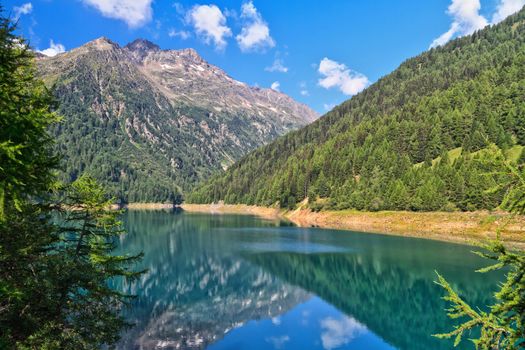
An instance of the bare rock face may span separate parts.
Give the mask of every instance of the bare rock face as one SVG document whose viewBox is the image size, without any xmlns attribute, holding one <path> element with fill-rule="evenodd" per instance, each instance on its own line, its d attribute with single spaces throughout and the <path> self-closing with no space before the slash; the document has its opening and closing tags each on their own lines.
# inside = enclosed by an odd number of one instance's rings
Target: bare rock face
<svg viewBox="0 0 525 350">
<path fill-rule="evenodd" d="M 246 153 L 290 131 L 306 125 L 317 118 L 317 114 L 306 106 L 277 91 L 249 86 L 233 79 L 219 68 L 208 63 L 193 49 L 165 50 L 146 40 L 139 39 L 122 47 L 106 38 L 99 38 L 71 51 L 49 58 L 37 57 L 37 65 L 41 76 L 60 102 L 60 112 L 66 119 L 54 129 L 61 153 L 65 153 L 64 178 L 70 180 L 87 171 L 106 184 L 114 195 L 130 201 L 155 201 L 168 199 L 218 170 L 226 168 Z"/>
<path fill-rule="evenodd" d="M 137 40 L 125 47 L 136 61 L 140 70 L 173 100 L 185 100 L 193 105 L 211 109 L 217 112 L 227 112 L 245 116 L 254 120 L 265 119 L 261 122 L 274 124 L 276 128 L 291 129 L 301 126 L 312 121 L 317 117 L 316 113 L 304 105 L 298 103 L 289 97 L 277 91 L 249 86 L 233 79 L 220 69 L 206 62 L 192 49 L 162 51 L 155 45 L 149 42 L 141 40 Z"/>
</svg>

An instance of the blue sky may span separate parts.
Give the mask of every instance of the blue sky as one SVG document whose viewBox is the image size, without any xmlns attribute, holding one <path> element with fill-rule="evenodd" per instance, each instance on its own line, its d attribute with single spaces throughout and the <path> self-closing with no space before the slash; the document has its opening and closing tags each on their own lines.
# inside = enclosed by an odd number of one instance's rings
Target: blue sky
<svg viewBox="0 0 525 350">
<path fill-rule="evenodd" d="M 235 79 L 254 85 L 278 89 L 322 113 L 345 100 L 393 70 L 404 60 L 458 36 L 466 35 L 491 23 L 496 23 L 523 6 L 525 0 L 367 0 L 253 0 L 177 1 L 154 0 L 3 0 L 4 12 L 19 20 L 19 32 L 29 39 L 31 45 L 47 54 L 74 48 L 103 35 L 122 45 L 138 38 L 150 39 L 164 49 L 194 48 L 209 62 L 220 67 Z"/>
</svg>

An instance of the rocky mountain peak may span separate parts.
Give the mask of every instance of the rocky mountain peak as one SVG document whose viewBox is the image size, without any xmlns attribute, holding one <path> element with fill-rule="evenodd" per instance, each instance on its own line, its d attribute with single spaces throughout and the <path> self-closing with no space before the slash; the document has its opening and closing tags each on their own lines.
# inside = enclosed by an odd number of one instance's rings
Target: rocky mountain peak
<svg viewBox="0 0 525 350">
<path fill-rule="evenodd" d="M 182 56 L 186 56 L 196 61 L 203 61 L 202 57 L 197 53 L 197 51 L 191 48 L 187 48 L 185 49 L 177 50 L 178 53 Z"/>
<path fill-rule="evenodd" d="M 119 48 L 118 44 L 105 37 L 100 37 L 84 45 L 85 46 L 91 48 L 93 48 L 99 50 L 110 50 L 112 49 Z"/>
<path fill-rule="evenodd" d="M 141 61 L 147 56 L 152 53 L 155 53 L 161 51 L 159 46 L 145 39 L 141 39 L 139 38 L 128 44 L 125 47 L 130 53 L 134 60 Z"/>
<path fill-rule="evenodd" d="M 157 45 L 145 39 L 139 38 L 130 43 L 129 43 L 124 47 L 128 49 L 128 50 L 135 51 L 159 51 L 160 47 Z"/>
</svg>

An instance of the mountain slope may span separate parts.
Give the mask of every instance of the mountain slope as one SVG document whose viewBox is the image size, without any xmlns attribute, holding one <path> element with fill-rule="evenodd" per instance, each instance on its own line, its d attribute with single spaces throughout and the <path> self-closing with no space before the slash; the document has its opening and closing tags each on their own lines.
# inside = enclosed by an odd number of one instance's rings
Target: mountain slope
<svg viewBox="0 0 525 350">
<path fill-rule="evenodd" d="M 502 181 L 505 175 L 489 176 L 493 171 L 504 169 L 506 150 L 516 145 L 525 145 L 525 9 L 501 23 L 457 40 L 408 60 L 392 73 L 301 130 L 293 132 L 250 154 L 230 168 L 195 190 L 188 200 L 195 202 L 210 202 L 224 200 L 228 203 L 241 203 L 269 205 L 279 202 L 282 207 L 293 207 L 307 196 L 313 209 L 325 207 L 338 209 L 351 208 L 371 210 L 387 209 L 400 210 L 466 210 L 496 207 L 501 202 L 502 191 L 486 191 Z M 448 157 L 448 151 L 460 148 L 461 155 L 452 160 Z"/>
<path fill-rule="evenodd" d="M 246 153 L 289 131 L 305 125 L 316 118 L 315 112 L 276 91 L 252 87 L 234 80 L 218 68 L 207 63 L 193 49 L 177 50 L 162 50 L 150 41 L 138 40 L 122 47 L 105 38 L 100 38 L 68 52 L 51 58 L 37 58 L 37 66 L 41 76 L 60 102 L 59 111 L 65 119 L 53 130 L 60 152 L 65 155 L 63 177 L 65 181 L 74 180 L 80 173 L 88 172 L 104 183 L 111 193 L 122 200 L 135 202 L 172 200 L 180 192 L 219 169 L 225 168 Z"/>
</svg>

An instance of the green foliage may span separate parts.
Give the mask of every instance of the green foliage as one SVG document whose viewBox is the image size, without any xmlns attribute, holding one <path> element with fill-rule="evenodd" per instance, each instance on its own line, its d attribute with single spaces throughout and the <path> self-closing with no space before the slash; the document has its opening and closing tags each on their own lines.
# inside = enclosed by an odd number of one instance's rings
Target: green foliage
<svg viewBox="0 0 525 350">
<path fill-rule="evenodd" d="M 22 202 L 18 209 L 14 208 L 11 201 L 6 201 L 5 220 L 0 221 L 0 349 L 14 349 L 17 341 L 25 339 L 54 313 L 45 301 L 52 298 L 54 294 L 48 294 L 54 287 L 48 273 L 50 267 L 56 265 L 55 257 L 49 254 L 50 247 L 58 242 L 58 237 L 51 222 L 48 207 Z"/>
<path fill-rule="evenodd" d="M 480 329 L 481 333 L 478 339 L 473 339 L 476 349 L 525 349 L 525 254 L 509 252 L 499 241 L 489 243 L 485 248 L 494 254 L 485 253 L 479 254 L 498 262 L 478 272 L 485 272 L 506 267 L 510 269 L 507 275 L 507 279 L 495 295 L 497 302 L 490 307 L 490 312 L 475 311 L 458 295 L 444 278 L 438 274 L 438 284 L 444 288 L 447 293 L 444 299 L 453 305 L 448 310 L 449 317 L 456 319 L 465 317 L 469 319 L 451 332 L 435 335 L 439 338 L 455 338 L 455 346 L 459 344 L 464 333 L 476 329 Z"/>
<path fill-rule="evenodd" d="M 86 172 L 103 184 L 107 192 L 123 203 L 136 202 L 167 202 L 181 193 L 181 189 L 196 175 L 187 165 L 196 154 L 181 149 L 178 143 L 174 142 L 173 149 L 166 151 L 156 144 L 152 144 L 135 133 L 126 134 L 126 120 L 115 115 L 106 115 L 102 117 L 94 113 L 90 106 L 106 98 L 92 86 L 99 84 L 95 76 L 107 76 L 126 77 L 126 72 L 113 73 L 110 64 L 106 67 L 98 67 L 82 66 L 75 73 L 78 77 L 64 77 L 52 87 L 53 93 L 59 98 L 60 104 L 58 111 L 64 118 L 61 123 L 54 124 L 50 130 L 56 141 L 56 151 L 62 155 L 59 177 L 65 183 L 74 181 Z M 115 96 L 123 96 L 121 103 L 126 105 L 129 114 L 139 115 L 146 112 L 141 109 L 143 105 L 155 105 L 155 98 L 146 93 L 135 93 L 132 83 L 123 79 L 118 82 L 110 81 L 105 93 Z M 156 118 L 168 118 L 165 112 L 147 110 Z M 177 170 L 168 165 L 171 161 L 184 167 Z M 120 89 L 127 91 L 126 95 L 122 95 L 122 91 L 114 86 L 121 83 Z M 183 145 L 189 141 L 186 136 L 181 141 Z"/>
<path fill-rule="evenodd" d="M 31 349 L 93 349 L 105 344 L 114 344 L 119 338 L 121 329 L 127 325 L 119 311 L 131 297 L 115 291 L 108 286 L 108 279 L 117 278 L 133 279 L 142 273 L 131 269 L 141 255 L 123 256 L 111 254 L 119 237 L 123 232 L 117 217 L 121 213 L 110 208 L 111 201 L 106 198 L 103 190 L 92 178 L 82 177 L 66 189 L 59 207 L 51 212 L 51 208 L 36 210 L 34 205 L 28 204 L 23 210 L 9 213 L 7 222 L 0 227 L 3 239 L 0 257 L 2 276 L 2 310 L 0 321 L 2 332 L 0 339 L 6 348 Z"/>
<path fill-rule="evenodd" d="M 218 202 L 269 205 L 277 202 L 288 208 L 290 195 L 299 203 L 307 196 L 318 210 L 317 197 L 330 200 L 323 201 L 325 209 L 394 210 L 472 210 L 497 208 L 503 197 L 504 191 L 489 192 L 495 184 L 506 180 L 489 175 L 503 172 L 505 159 L 516 159 L 515 151 L 525 144 L 525 9 L 505 21 L 422 54 L 405 62 L 396 70 L 305 128 L 288 134 L 246 156 L 223 173 L 198 186 L 186 199 L 191 202 Z M 441 159 L 445 153 L 449 159 Z"/>
<path fill-rule="evenodd" d="M 43 203 L 54 184 L 53 172 L 56 160 L 52 153 L 52 141 L 46 131 L 49 125 L 58 119 L 51 111 L 51 97 L 41 82 L 35 80 L 32 64 L 32 55 L 22 39 L 13 34 L 15 28 L 7 18 L 0 16 L 0 332 L 0 348 L 7 348 L 13 343 L 9 340 L 15 338 L 37 324 L 31 308 L 27 306 L 30 302 L 39 301 L 42 294 L 46 289 L 43 273 L 47 268 L 50 258 L 47 254 L 48 247 L 58 240 L 49 221 L 49 206 Z M 28 200 L 37 197 L 37 202 Z"/>
<path fill-rule="evenodd" d="M 123 233 L 121 223 L 118 219 L 120 212 L 111 209 L 112 200 L 106 199 L 104 189 L 90 177 L 82 176 L 69 187 L 62 207 L 70 208 L 61 214 L 57 224 L 60 240 L 59 244 L 54 246 L 54 253 L 61 257 L 61 272 L 55 282 L 56 293 L 60 318 L 46 323 L 39 333 L 30 337 L 29 341 L 30 347 L 41 347 L 51 341 L 65 347 L 90 349 L 105 344 L 111 344 L 119 340 L 121 328 L 127 325 L 120 315 L 119 310 L 131 296 L 122 294 L 108 287 L 107 279 L 118 278 L 134 279 L 143 272 L 131 270 L 134 264 L 142 255 L 112 255 L 119 237 Z"/>
<path fill-rule="evenodd" d="M 52 172 L 57 160 L 52 155 L 52 141 L 47 132 L 48 126 L 57 121 L 57 117 L 52 111 L 52 97 L 41 81 L 34 80 L 33 55 L 23 40 L 13 34 L 14 27 L 7 18 L 1 17 L 0 22 L 0 220 L 4 220 L 4 212 L 6 203 L 11 202 L 21 210 L 21 201 L 29 195 L 34 195 L 49 188 L 52 177 Z"/>
<path fill-rule="evenodd" d="M 140 272 L 132 271 L 132 265 L 140 256 L 120 256 L 112 254 L 117 239 L 122 232 L 120 223 L 117 219 L 119 212 L 110 210 L 110 202 L 101 189 L 92 178 L 82 177 L 71 185 L 60 189 L 53 174 L 57 163 L 52 150 L 52 140 L 45 130 L 58 119 L 52 111 L 52 99 L 42 83 L 33 77 L 32 56 L 21 39 L 12 34 L 14 29 L 8 19 L 0 18 L 0 214 L 0 349 L 94 349 L 116 341 L 125 322 L 119 315 L 120 308 L 127 302 L 129 296 L 118 293 L 108 287 L 108 278 L 135 278 Z"/>
<path fill-rule="evenodd" d="M 485 251 L 476 253 L 496 263 L 477 271 L 482 273 L 498 269 L 508 268 L 506 280 L 501 286 L 500 290 L 495 295 L 496 303 L 492 305 L 489 312 L 476 311 L 465 302 L 442 276 L 438 274 L 438 284 L 444 288 L 447 294 L 444 299 L 451 304 L 448 315 L 453 319 L 468 318 L 465 322 L 450 332 L 436 335 L 439 338 L 448 338 L 455 337 L 455 345 L 457 346 L 465 332 L 469 332 L 474 329 L 480 329 L 480 336 L 476 339 L 472 339 L 477 349 L 491 350 L 496 349 L 525 349 L 525 255 L 523 251 L 513 252 L 508 250 L 498 239 L 484 245 Z M 508 165 L 514 178 L 510 183 L 507 197 L 504 202 L 507 208 L 518 215 L 525 215 L 525 172 L 521 172 L 513 166 Z"/>
</svg>

